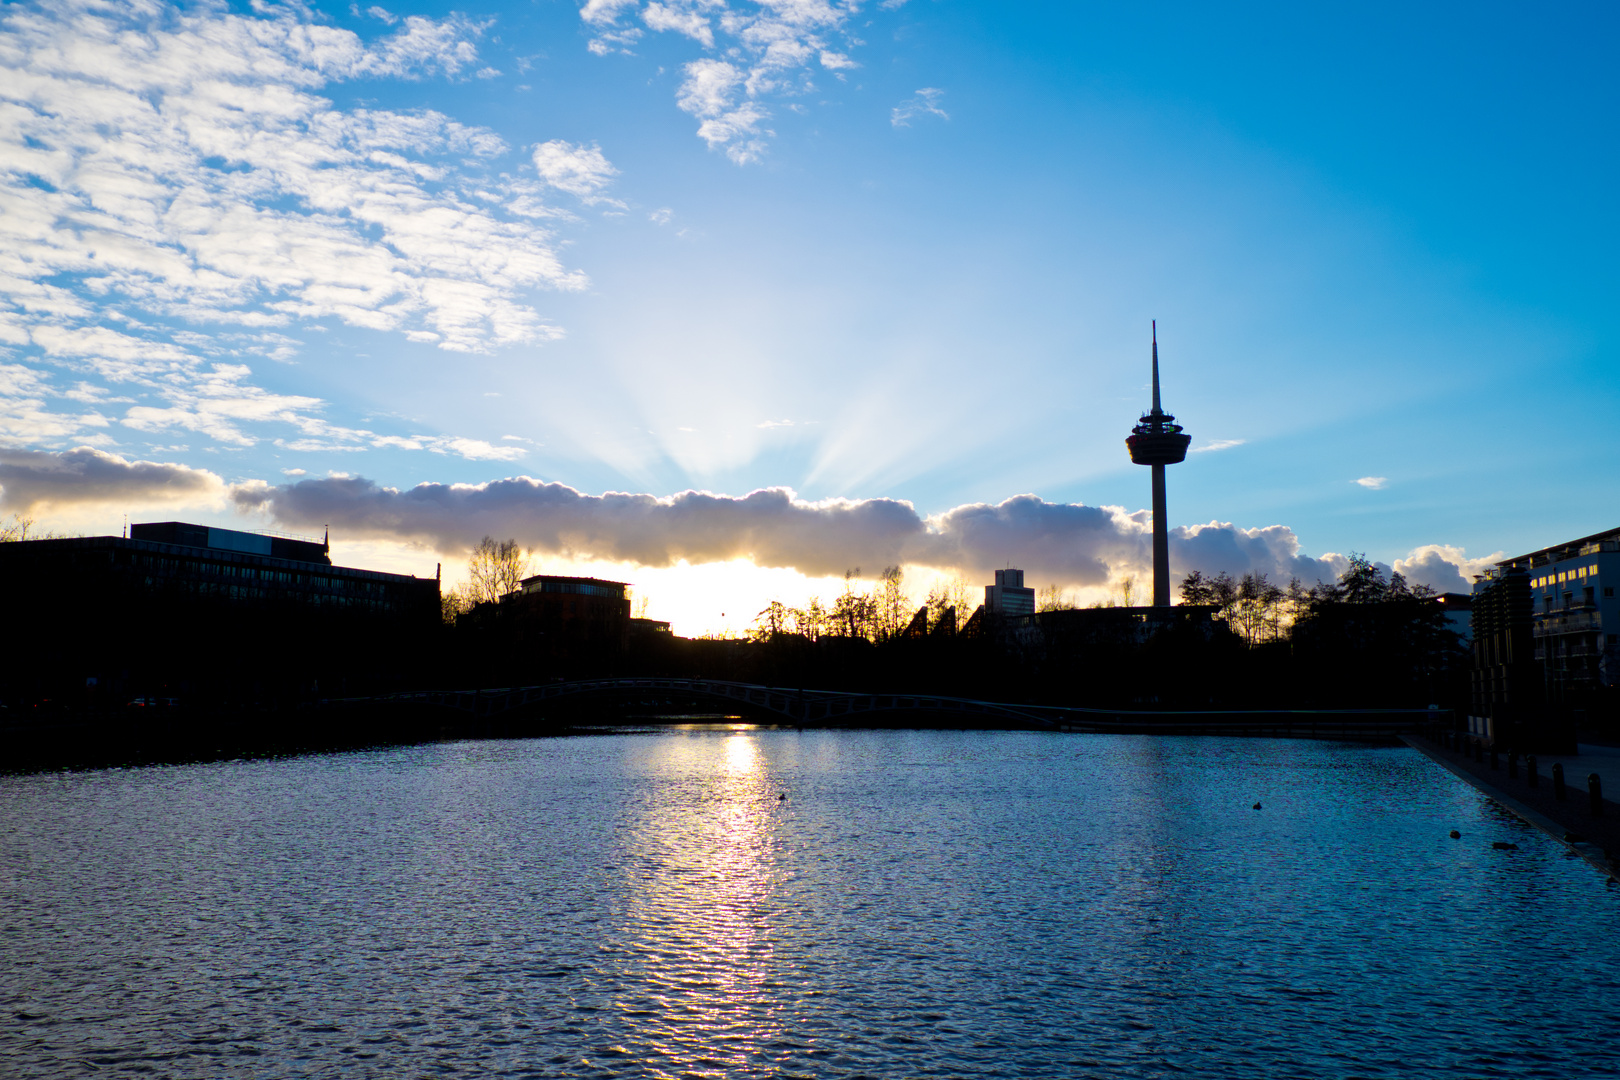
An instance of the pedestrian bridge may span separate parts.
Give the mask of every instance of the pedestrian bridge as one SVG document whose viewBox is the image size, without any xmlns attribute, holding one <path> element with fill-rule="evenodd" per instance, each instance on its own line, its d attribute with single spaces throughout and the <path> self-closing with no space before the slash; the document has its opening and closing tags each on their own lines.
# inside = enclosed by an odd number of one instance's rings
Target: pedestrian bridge
<svg viewBox="0 0 1620 1080">
<path fill-rule="evenodd" d="M 720 680 L 640 677 L 567 681 L 531 686 L 488 689 L 413 692 L 338 701 L 329 704 L 415 704 L 451 710 L 472 717 L 494 719 L 582 709 L 597 703 L 617 714 L 631 713 L 641 720 L 675 717 L 701 709 L 720 710 L 758 722 L 820 727 L 968 727 L 1105 733 L 1220 734 L 1390 741 L 1427 723 L 1450 718 L 1449 710 L 1415 709 L 1187 711 L 1127 710 L 1032 705 L 923 694 L 875 694 L 783 688 Z"/>
</svg>

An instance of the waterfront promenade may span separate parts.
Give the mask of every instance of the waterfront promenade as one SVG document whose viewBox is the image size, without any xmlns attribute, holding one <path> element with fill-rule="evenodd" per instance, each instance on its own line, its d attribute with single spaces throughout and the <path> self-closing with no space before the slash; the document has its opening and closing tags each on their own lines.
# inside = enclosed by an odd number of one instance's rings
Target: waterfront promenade
<svg viewBox="0 0 1620 1080">
<path fill-rule="evenodd" d="M 1620 748 L 1583 744 L 1578 755 L 1539 755 L 1536 760 L 1537 782 L 1533 787 L 1525 760 L 1521 757 L 1512 776 L 1506 756 L 1498 753 L 1494 763 L 1489 749 L 1477 761 L 1470 747 L 1454 750 L 1443 741 L 1423 736 L 1406 736 L 1404 741 L 1535 827 L 1556 838 L 1614 880 L 1620 881 L 1620 807 L 1611 796 L 1620 793 Z M 1596 772 L 1604 785 L 1605 797 L 1600 800 L 1600 815 L 1593 816 L 1586 778 Z M 1564 799 L 1557 798 L 1552 773 L 1554 763 L 1562 766 L 1565 777 Z"/>
</svg>

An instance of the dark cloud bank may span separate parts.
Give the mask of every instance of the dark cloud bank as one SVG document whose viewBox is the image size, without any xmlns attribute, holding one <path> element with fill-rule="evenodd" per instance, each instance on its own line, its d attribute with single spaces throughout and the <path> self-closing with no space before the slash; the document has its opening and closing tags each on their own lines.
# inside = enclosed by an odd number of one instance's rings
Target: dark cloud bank
<svg viewBox="0 0 1620 1080">
<path fill-rule="evenodd" d="M 345 535 L 416 540 L 445 551 L 467 549 L 485 534 L 511 538 L 543 553 L 629 562 L 654 567 L 746 558 L 761 566 L 793 568 L 810 575 L 835 575 L 859 566 L 869 575 L 885 565 L 904 564 L 957 569 L 979 578 L 1007 564 L 1024 568 L 1030 580 L 1092 587 L 1150 572 L 1151 530 L 1149 513 L 1079 504 L 1056 504 L 1023 494 L 997 504 L 967 504 L 927 518 L 906 502 L 889 499 L 802 501 L 788 488 L 761 489 L 739 498 L 689 491 L 665 498 L 642 494 L 587 495 L 565 485 L 519 477 L 477 485 L 423 484 L 407 490 L 388 489 L 364 478 L 311 479 L 279 486 L 244 484 L 231 490 L 239 509 L 268 513 L 287 527 L 314 530 L 328 524 Z M 1214 523 L 1173 529 L 1170 537 L 1175 572 L 1264 572 L 1276 580 L 1331 581 L 1346 563 L 1341 555 L 1305 556 L 1293 531 L 1283 525 L 1254 529 Z M 1434 558 L 1413 579 L 1453 590 L 1464 583 L 1457 565 Z"/>
<path fill-rule="evenodd" d="M 64 452 L 0 449 L 0 506 L 11 512 L 28 513 L 41 509 L 105 503 L 199 502 L 224 496 L 225 486 L 218 476 L 206 470 L 149 461 L 132 461 L 87 446 Z"/>
<path fill-rule="evenodd" d="M 1094 587 L 1150 576 L 1151 530 L 1148 512 L 1049 502 L 1024 494 L 996 504 L 966 504 L 927 518 L 907 502 L 889 499 L 803 501 L 787 488 L 762 489 L 737 498 L 690 490 L 670 497 L 617 493 L 587 495 L 565 485 L 518 477 L 476 485 L 423 484 L 407 490 L 389 489 L 363 477 L 311 479 L 275 486 L 258 481 L 228 487 L 212 472 L 180 465 L 128 460 L 91 447 L 67 451 L 0 450 L 0 509 L 25 513 L 101 505 L 141 507 L 164 502 L 202 504 L 227 494 L 238 510 L 266 514 L 281 526 L 312 531 L 329 524 L 340 536 L 415 541 L 445 552 L 466 551 L 483 536 L 512 537 L 541 553 L 658 566 L 748 558 L 759 566 L 792 568 L 809 575 L 837 575 L 858 566 L 870 577 L 884 566 L 902 564 L 959 570 L 978 580 L 1007 565 L 1022 567 L 1031 582 Z M 1346 563 L 1343 555 L 1307 556 L 1287 526 L 1250 529 L 1216 522 L 1171 530 L 1173 572 L 1263 572 L 1279 583 L 1296 577 L 1306 584 L 1334 578 Z M 1395 564 L 1410 580 L 1452 592 L 1467 589 L 1468 562 L 1457 549 L 1430 546 Z"/>
</svg>

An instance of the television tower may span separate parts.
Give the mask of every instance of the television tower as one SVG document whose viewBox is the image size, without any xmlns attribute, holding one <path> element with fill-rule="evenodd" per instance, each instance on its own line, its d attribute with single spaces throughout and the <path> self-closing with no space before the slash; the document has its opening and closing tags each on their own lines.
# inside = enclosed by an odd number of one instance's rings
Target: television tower
<svg viewBox="0 0 1620 1080">
<path fill-rule="evenodd" d="M 1153 528 L 1153 607 L 1170 607 L 1170 591 L 1165 478 L 1165 466 L 1184 461 L 1191 438 L 1161 407 L 1159 371 L 1155 320 L 1153 324 L 1152 368 L 1152 411 L 1141 418 L 1126 441 L 1133 464 L 1152 466 Z"/>
</svg>

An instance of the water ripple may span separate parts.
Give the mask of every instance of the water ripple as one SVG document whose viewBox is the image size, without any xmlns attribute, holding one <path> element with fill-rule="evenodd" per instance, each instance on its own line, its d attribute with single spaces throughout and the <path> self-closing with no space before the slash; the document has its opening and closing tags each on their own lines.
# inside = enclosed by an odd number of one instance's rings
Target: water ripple
<svg viewBox="0 0 1620 1080">
<path fill-rule="evenodd" d="M 1317 743 L 990 733 L 691 731 L 654 735 L 443 745 L 360 754 L 0 779 L 0 1030 L 0 1072 L 7 1076 L 352 1077 L 457 1074 L 527 1077 L 1176 1076 L 1605 1076 L 1620 1073 L 1620 944 L 1610 932 L 1620 901 L 1590 869 L 1412 752 Z"/>
</svg>

